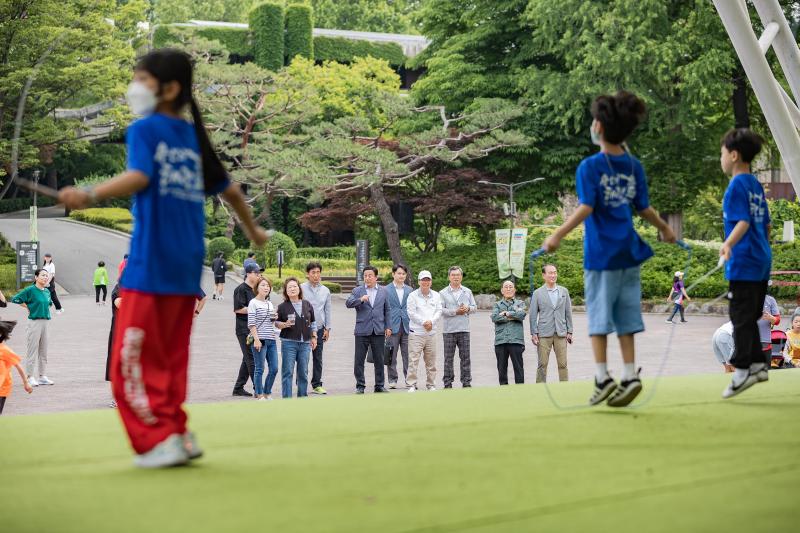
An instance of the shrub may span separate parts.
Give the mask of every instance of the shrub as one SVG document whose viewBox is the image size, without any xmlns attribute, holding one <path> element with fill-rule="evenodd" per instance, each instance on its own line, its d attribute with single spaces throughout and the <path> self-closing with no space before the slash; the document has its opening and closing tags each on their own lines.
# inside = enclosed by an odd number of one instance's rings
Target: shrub
<svg viewBox="0 0 800 533">
<path fill-rule="evenodd" d="M 297 257 L 301 257 L 309 260 L 338 259 L 345 259 L 355 261 L 356 253 L 355 246 L 339 246 L 337 247 L 302 247 L 297 249 Z"/>
<path fill-rule="evenodd" d="M 22 198 L 4 199 L 0 200 L 0 213 L 7 213 L 24 210 L 28 210 L 32 206 L 33 202 L 32 198 L 26 197 L 28 198 Z M 48 207 L 54 205 L 53 199 L 47 197 L 39 196 L 37 199 L 37 205 L 40 207 Z"/>
<path fill-rule="evenodd" d="M 286 234 L 279 232 L 275 232 L 269 240 L 263 251 L 263 263 L 258 263 L 263 266 L 270 267 L 277 267 L 277 254 L 278 250 L 284 250 L 284 266 L 289 266 L 296 255 L 297 248 L 293 240 Z M 304 273 L 304 269 L 297 269 Z"/>
<path fill-rule="evenodd" d="M 7 293 L 11 293 L 16 290 L 16 264 L 0 264 L 0 289 Z M 11 298 L 10 294 L 6 294 L 7 298 Z"/>
<path fill-rule="evenodd" d="M 311 6 L 300 4 L 290 4 L 286 11 L 286 25 L 285 44 L 286 64 L 290 63 L 293 58 L 299 55 L 310 59 L 314 59 L 312 30 L 313 28 L 313 11 Z"/>
<path fill-rule="evenodd" d="M 230 260 L 235 248 L 235 246 L 232 240 L 226 237 L 222 236 L 210 240 L 207 247 L 207 258 L 209 262 L 213 260 L 219 252 L 222 252 L 225 259 Z"/>
<path fill-rule="evenodd" d="M 342 288 L 340 284 L 332 282 L 326 281 L 324 281 L 320 282 L 332 292 L 330 293 L 336 294 L 340 294 L 342 290 Z"/>
<path fill-rule="evenodd" d="M 249 23 L 253 36 L 255 62 L 260 66 L 272 71 L 279 71 L 284 65 L 284 9 L 282 4 L 273 2 L 266 2 L 255 7 L 250 14 Z"/>
<path fill-rule="evenodd" d="M 127 209 L 116 207 L 110 207 L 106 208 L 90 208 L 82 210 L 70 211 L 70 218 L 103 227 L 124 231 L 126 230 L 120 228 L 130 228 L 133 222 L 132 213 Z"/>
</svg>

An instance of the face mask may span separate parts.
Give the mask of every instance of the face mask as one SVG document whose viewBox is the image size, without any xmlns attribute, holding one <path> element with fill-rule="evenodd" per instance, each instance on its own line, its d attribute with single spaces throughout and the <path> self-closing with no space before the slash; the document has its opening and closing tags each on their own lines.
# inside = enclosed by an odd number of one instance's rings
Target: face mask
<svg viewBox="0 0 800 533">
<path fill-rule="evenodd" d="M 137 81 L 130 82 L 126 96 L 127 103 L 131 111 L 137 115 L 148 115 L 154 112 L 157 104 L 157 97 L 147 86 L 142 83 Z"/>
<path fill-rule="evenodd" d="M 600 134 L 594 129 L 597 123 L 596 119 L 595 121 L 594 119 L 590 128 L 590 132 L 591 142 L 595 145 L 600 146 L 601 144 L 601 138 Z"/>
</svg>

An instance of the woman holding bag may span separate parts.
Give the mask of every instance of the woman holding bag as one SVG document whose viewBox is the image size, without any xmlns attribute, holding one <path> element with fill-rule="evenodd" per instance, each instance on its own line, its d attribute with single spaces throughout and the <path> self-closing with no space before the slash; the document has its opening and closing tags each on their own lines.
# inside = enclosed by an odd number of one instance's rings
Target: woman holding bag
<svg viewBox="0 0 800 533">
<path fill-rule="evenodd" d="M 274 306 L 269 300 L 272 289 L 271 281 L 264 277 L 257 285 L 257 295 L 249 302 L 247 315 L 250 334 L 247 340 L 250 345 L 254 358 L 254 372 L 253 381 L 257 400 L 271 400 L 272 388 L 278 372 L 278 356 L 277 345 L 273 321 L 277 316 L 277 312 Z M 269 368 L 265 384 L 263 377 L 265 360 Z"/>
<path fill-rule="evenodd" d="M 295 365 L 297 366 L 297 397 L 307 397 L 308 378 L 307 371 L 310 353 L 317 345 L 317 329 L 312 304 L 303 298 L 299 280 L 294 277 L 290 277 L 285 280 L 283 290 L 285 300 L 278 308 L 278 316 L 275 325 L 280 330 L 282 361 L 282 398 L 292 398 L 292 381 Z"/>
</svg>

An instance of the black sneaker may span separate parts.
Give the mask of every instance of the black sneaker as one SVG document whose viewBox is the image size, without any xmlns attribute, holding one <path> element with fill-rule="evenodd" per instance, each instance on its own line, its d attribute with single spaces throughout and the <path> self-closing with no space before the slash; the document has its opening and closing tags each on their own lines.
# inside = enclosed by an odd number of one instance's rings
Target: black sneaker
<svg viewBox="0 0 800 533">
<path fill-rule="evenodd" d="M 382 387 L 378 388 L 375 388 L 374 391 L 376 393 L 389 393 L 387 392 L 389 391 Z"/>
<path fill-rule="evenodd" d="M 234 396 L 251 397 L 254 395 L 248 391 L 244 389 L 238 389 L 233 391 L 232 395 Z"/>
<path fill-rule="evenodd" d="M 355 392 L 355 394 L 363 394 L 365 393 L 365 389 L 363 388 L 357 388 Z"/>
<path fill-rule="evenodd" d="M 449 384 L 445 384 L 444 387 L 444 389 L 452 389 L 452 384 L 448 385 Z"/>
<path fill-rule="evenodd" d="M 621 381 L 619 385 L 612 395 L 608 399 L 607 404 L 612 407 L 624 407 L 630 404 L 638 395 L 642 389 L 642 384 L 639 375 L 642 368 L 638 369 L 635 377 L 628 380 Z"/>
<path fill-rule="evenodd" d="M 594 391 L 589 401 L 589 405 L 596 405 L 604 401 L 617 387 L 616 382 L 606 373 L 606 379 L 601 383 L 598 382 L 596 376 L 594 382 L 595 386 Z"/>
</svg>

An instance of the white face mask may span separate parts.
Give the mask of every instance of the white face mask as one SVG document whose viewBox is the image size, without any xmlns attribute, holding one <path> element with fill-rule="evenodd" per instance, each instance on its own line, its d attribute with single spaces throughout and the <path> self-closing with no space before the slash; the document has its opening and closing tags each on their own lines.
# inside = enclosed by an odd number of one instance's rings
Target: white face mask
<svg viewBox="0 0 800 533">
<path fill-rule="evenodd" d="M 594 119 L 590 128 L 590 133 L 591 141 L 594 145 L 601 146 L 601 141 L 602 139 L 600 134 L 595 129 L 597 123 Z"/>
<path fill-rule="evenodd" d="M 131 111 L 137 115 L 148 115 L 154 112 L 158 101 L 156 96 L 143 82 L 134 81 L 130 83 L 126 96 L 127 103 Z"/>
</svg>

